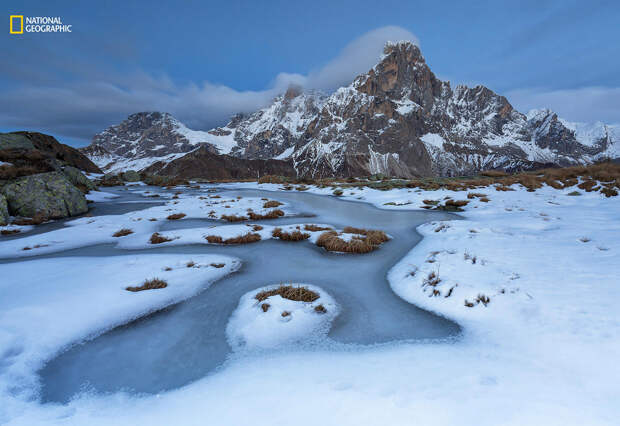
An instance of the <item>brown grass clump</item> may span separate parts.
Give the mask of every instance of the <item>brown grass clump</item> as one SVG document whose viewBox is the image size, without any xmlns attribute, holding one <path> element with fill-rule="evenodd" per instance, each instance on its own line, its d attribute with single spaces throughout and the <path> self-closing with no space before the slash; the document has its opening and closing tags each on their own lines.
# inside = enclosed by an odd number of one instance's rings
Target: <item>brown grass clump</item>
<svg viewBox="0 0 620 426">
<path fill-rule="evenodd" d="M 291 315 L 292 314 L 288 311 L 283 311 L 281 314 L 282 317 L 287 317 Z"/>
<path fill-rule="evenodd" d="M 278 209 L 275 209 L 270 211 L 263 215 L 250 212 L 248 214 L 251 220 L 275 219 L 285 215 L 285 214 L 282 210 Z"/>
<path fill-rule="evenodd" d="M 319 294 L 305 287 L 300 286 L 295 288 L 291 285 L 284 286 L 282 285 L 275 289 L 262 291 L 255 295 L 255 299 L 261 302 L 272 296 L 279 295 L 283 298 L 294 301 L 313 302 L 319 298 Z"/>
<path fill-rule="evenodd" d="M 133 232 L 131 229 L 123 228 L 113 234 L 113 237 L 121 237 L 133 234 Z"/>
<path fill-rule="evenodd" d="M 470 199 L 478 198 L 482 198 L 486 197 L 486 194 L 480 193 L 471 192 L 467 194 L 467 198 Z"/>
<path fill-rule="evenodd" d="M 126 287 L 126 291 L 135 292 L 154 289 L 159 289 L 167 287 L 167 282 L 163 280 L 156 278 L 152 278 L 154 279 L 147 280 L 140 286 L 132 286 Z"/>
<path fill-rule="evenodd" d="M 249 233 L 236 237 L 230 238 L 223 241 L 223 244 L 244 244 L 257 242 L 261 240 L 261 236 L 259 234 L 253 233 Z"/>
<path fill-rule="evenodd" d="M 21 232 L 21 230 L 19 229 L 5 229 L 1 231 L 0 230 L 0 235 L 11 235 L 16 234 Z"/>
<path fill-rule="evenodd" d="M 230 215 L 222 215 L 220 219 L 225 220 L 229 222 L 238 222 L 248 220 L 248 218 L 244 216 Z"/>
<path fill-rule="evenodd" d="M 314 311 L 321 314 L 327 313 L 327 311 L 325 307 L 321 304 L 314 307 Z"/>
<path fill-rule="evenodd" d="M 150 244 L 160 244 L 166 242 L 172 241 L 172 239 L 166 237 L 156 232 L 152 234 L 149 241 L 150 241 Z"/>
<path fill-rule="evenodd" d="M 282 205 L 284 204 L 278 201 L 272 200 L 270 201 L 268 201 L 263 204 L 263 208 L 274 208 Z"/>
<path fill-rule="evenodd" d="M 312 224 L 307 224 L 304 226 L 304 230 L 312 232 L 333 230 L 329 227 L 323 227 Z"/>
<path fill-rule="evenodd" d="M 223 263 L 212 263 L 209 265 L 215 268 L 222 268 L 226 265 Z"/>
<path fill-rule="evenodd" d="M 188 262 L 186 265 L 188 268 L 192 268 L 192 267 L 196 266 L 195 262 L 193 261 Z"/>
<path fill-rule="evenodd" d="M 267 312 L 269 310 L 270 306 L 271 305 L 267 303 L 263 303 L 262 305 L 261 303 L 261 308 L 263 312 Z"/>
<path fill-rule="evenodd" d="M 183 213 L 178 213 L 176 214 L 172 214 L 167 217 L 168 220 L 178 220 L 183 218 L 187 215 Z"/>
<path fill-rule="evenodd" d="M 204 238 L 211 244 L 222 244 L 223 242 L 223 240 L 221 236 L 211 235 L 207 236 Z"/>
<path fill-rule="evenodd" d="M 41 212 L 37 212 L 32 218 L 19 218 L 15 219 L 12 223 L 16 225 L 24 226 L 29 225 L 38 225 L 43 223 L 47 221 L 48 219 L 45 215 L 45 214 Z"/>
<path fill-rule="evenodd" d="M 327 231 L 320 235 L 316 242 L 317 246 L 322 247 L 329 251 L 352 253 L 357 253 L 361 254 L 370 252 L 378 248 L 381 243 L 388 240 L 387 235 L 382 231 L 368 230 L 358 230 L 361 231 L 365 231 L 366 233 L 359 236 L 354 236 L 348 241 L 341 239 L 336 231 Z M 348 227 L 349 231 L 356 228 Z M 350 232 L 354 234 L 358 232 Z"/>
<path fill-rule="evenodd" d="M 272 232 L 272 236 L 281 240 L 288 241 L 301 241 L 309 238 L 311 234 L 303 233 L 298 230 L 291 232 L 283 232 L 281 228 L 277 227 Z"/>
<path fill-rule="evenodd" d="M 606 197 L 617 196 L 618 196 L 618 191 L 612 188 L 604 187 L 600 192 L 606 196 Z"/>
<path fill-rule="evenodd" d="M 481 177 L 482 176 L 489 177 L 503 177 L 507 176 L 507 173 L 501 170 L 487 170 L 485 171 L 480 172 Z"/>
<path fill-rule="evenodd" d="M 282 176 L 272 175 L 266 175 L 264 176 L 259 178 L 258 181 L 259 184 L 266 183 L 271 183 L 280 184 L 284 183 L 288 181 L 288 179 Z"/>
<path fill-rule="evenodd" d="M 259 231 L 263 229 L 264 229 L 263 226 L 255 224 L 253 225 L 252 226 L 253 231 Z"/>
<path fill-rule="evenodd" d="M 260 235 L 255 233 L 248 233 L 243 235 L 226 239 L 225 241 L 221 236 L 213 235 L 206 236 L 205 238 L 209 243 L 214 244 L 244 244 L 256 242 L 260 241 L 261 239 Z"/>
</svg>

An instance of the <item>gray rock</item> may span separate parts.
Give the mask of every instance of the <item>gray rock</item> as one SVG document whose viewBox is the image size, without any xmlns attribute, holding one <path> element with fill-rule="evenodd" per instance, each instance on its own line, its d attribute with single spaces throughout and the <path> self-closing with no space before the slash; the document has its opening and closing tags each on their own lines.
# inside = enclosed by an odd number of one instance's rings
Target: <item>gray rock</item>
<svg viewBox="0 0 620 426">
<path fill-rule="evenodd" d="M 13 149 L 31 150 L 35 148 L 32 142 L 25 136 L 21 134 L 9 133 L 0 133 L 0 150 Z"/>
<path fill-rule="evenodd" d="M 0 226 L 6 225 L 9 221 L 9 217 L 8 206 L 6 198 L 2 195 L 0 193 Z"/>
<path fill-rule="evenodd" d="M 132 170 L 129 170 L 121 174 L 123 180 L 129 182 L 136 182 L 140 181 L 140 176 L 136 171 Z"/>
<path fill-rule="evenodd" d="M 68 180 L 75 186 L 79 189 L 85 192 L 96 189 L 95 184 L 89 179 L 78 169 L 70 166 L 66 166 L 63 170 L 63 173 Z"/>
<path fill-rule="evenodd" d="M 2 193 L 8 202 L 8 210 L 12 215 L 28 217 L 33 217 L 39 213 L 47 218 L 61 218 L 86 213 L 88 209 L 86 199 L 83 193 L 79 190 L 60 172 L 50 172 L 26 176 L 10 181 L 2 189 Z"/>
</svg>

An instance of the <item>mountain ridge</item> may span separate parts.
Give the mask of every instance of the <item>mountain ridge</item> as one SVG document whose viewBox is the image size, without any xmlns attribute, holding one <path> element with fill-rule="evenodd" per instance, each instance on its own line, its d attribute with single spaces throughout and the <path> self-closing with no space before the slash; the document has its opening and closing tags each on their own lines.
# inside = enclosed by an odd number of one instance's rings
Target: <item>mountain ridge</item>
<svg viewBox="0 0 620 426">
<path fill-rule="evenodd" d="M 204 132 L 191 130 L 167 113 L 139 113 L 95 136 L 91 145 L 83 150 L 98 166 L 111 170 L 133 167 L 145 168 L 156 162 L 170 163 L 201 147 L 213 154 L 225 154 L 249 160 L 291 160 L 298 177 L 363 176 L 379 173 L 398 177 L 467 175 L 486 169 L 523 170 L 551 164 L 562 166 L 585 164 L 620 155 L 620 128 L 602 123 L 570 123 L 549 110 L 534 110 L 526 115 L 514 109 L 506 98 L 481 85 L 472 88 L 462 85 L 451 87 L 450 82 L 442 81 L 431 71 L 417 46 L 409 42 L 387 43 L 379 62 L 366 73 L 358 75 L 350 85 L 338 89 L 329 95 L 292 86 L 269 105 L 251 114 L 236 115 L 227 125 Z M 111 159 L 111 166 L 100 164 Z M 109 151 L 107 158 L 100 149 Z"/>
</svg>

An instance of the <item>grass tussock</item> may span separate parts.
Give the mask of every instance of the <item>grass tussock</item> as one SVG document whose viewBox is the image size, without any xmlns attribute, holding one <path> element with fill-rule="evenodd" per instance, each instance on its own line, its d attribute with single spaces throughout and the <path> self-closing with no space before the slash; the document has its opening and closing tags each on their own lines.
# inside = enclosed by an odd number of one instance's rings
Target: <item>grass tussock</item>
<svg viewBox="0 0 620 426">
<path fill-rule="evenodd" d="M 156 232 L 151 235 L 150 240 L 150 244 L 160 244 L 166 242 L 172 241 L 173 240 L 160 234 Z"/>
<path fill-rule="evenodd" d="M 215 268 L 222 268 L 226 265 L 223 263 L 212 263 L 209 265 Z"/>
<path fill-rule="evenodd" d="M 16 234 L 21 232 L 21 230 L 19 229 L 4 229 L 0 231 L 0 235 L 2 235 L 4 236 Z"/>
<path fill-rule="evenodd" d="M 300 241 L 308 239 L 311 235 L 307 233 L 303 233 L 299 230 L 295 230 L 291 232 L 283 232 L 281 228 L 277 227 L 272 232 L 272 236 L 281 240 L 286 241 Z"/>
<path fill-rule="evenodd" d="M 263 204 L 263 208 L 275 208 L 280 206 L 284 204 L 280 202 L 275 200 L 271 200 L 269 201 L 268 201 Z"/>
<path fill-rule="evenodd" d="M 213 235 L 206 236 L 205 239 L 211 244 L 224 244 L 228 245 L 241 244 L 245 244 L 257 242 L 261 240 L 261 235 L 254 233 L 247 233 L 240 236 L 224 239 L 221 236 Z"/>
<path fill-rule="evenodd" d="M 304 226 L 304 230 L 312 232 L 333 230 L 329 227 L 322 227 L 317 225 L 311 224 L 307 224 Z"/>
<path fill-rule="evenodd" d="M 126 287 L 126 290 L 132 292 L 137 292 L 147 290 L 157 289 L 161 289 L 167 287 L 167 282 L 158 278 L 154 278 L 146 281 L 140 286 L 132 286 Z"/>
<path fill-rule="evenodd" d="M 178 220 L 183 218 L 186 217 L 186 214 L 182 213 L 175 213 L 177 214 L 172 214 L 167 217 L 168 220 Z"/>
<path fill-rule="evenodd" d="M 319 294 L 302 286 L 295 287 L 291 285 L 286 286 L 282 285 L 277 288 L 270 290 L 261 291 L 255 295 L 255 299 L 260 302 L 261 302 L 272 296 L 279 295 L 283 298 L 294 301 L 313 302 L 319 298 Z"/>
<path fill-rule="evenodd" d="M 317 246 L 322 247 L 329 251 L 338 252 L 364 254 L 379 248 L 380 244 L 388 240 L 387 236 L 383 231 L 375 230 L 366 230 L 349 227 L 347 227 L 344 232 L 357 234 L 347 241 L 343 240 L 336 231 L 328 231 L 321 234 L 316 242 Z M 362 231 L 363 233 L 356 231 Z"/>
<path fill-rule="evenodd" d="M 274 209 L 264 214 L 258 214 L 253 212 L 249 212 L 248 215 L 249 216 L 251 220 L 277 219 L 278 218 L 284 216 L 285 214 L 282 210 L 278 209 Z"/>
<path fill-rule="evenodd" d="M 113 234 L 113 237 L 121 237 L 133 234 L 133 230 L 127 228 L 123 228 Z"/>
<path fill-rule="evenodd" d="M 321 304 L 314 307 L 314 311 L 318 313 L 323 314 L 327 313 L 327 309 Z"/>
<path fill-rule="evenodd" d="M 47 221 L 48 219 L 44 213 L 40 212 L 38 212 L 31 218 L 17 218 L 11 222 L 15 225 L 25 226 L 30 225 L 38 225 L 43 223 Z"/>
<path fill-rule="evenodd" d="M 248 220 L 248 218 L 244 216 L 232 215 L 223 215 L 222 214 L 221 219 L 229 222 L 238 222 Z"/>
</svg>

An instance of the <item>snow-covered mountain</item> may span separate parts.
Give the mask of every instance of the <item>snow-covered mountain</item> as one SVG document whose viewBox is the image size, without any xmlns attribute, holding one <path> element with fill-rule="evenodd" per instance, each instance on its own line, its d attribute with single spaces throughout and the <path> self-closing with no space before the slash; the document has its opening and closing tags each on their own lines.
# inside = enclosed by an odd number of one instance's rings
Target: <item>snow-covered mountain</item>
<svg viewBox="0 0 620 426">
<path fill-rule="evenodd" d="M 252 114 L 235 116 L 226 126 L 205 132 L 190 130 L 168 114 L 156 113 L 139 113 L 94 137 L 93 144 L 84 151 L 101 167 L 111 169 L 144 167 L 157 161 L 170 162 L 200 146 L 208 146 L 211 153 L 226 154 L 247 159 L 274 159 L 291 161 L 298 176 L 318 177 L 333 176 L 364 176 L 378 173 L 395 176 L 463 175 L 486 169 L 526 169 L 550 164 L 565 165 L 588 163 L 602 159 L 620 157 L 620 128 L 599 123 L 591 124 L 569 123 L 548 110 L 536 110 L 525 115 L 515 110 L 506 99 L 483 86 L 471 88 L 461 85 L 452 88 L 450 83 L 437 79 L 428 66 L 418 47 L 410 42 L 388 43 L 380 62 L 366 73 L 359 76 L 349 85 L 327 95 L 292 87 L 268 106 Z M 114 159 L 114 167 L 106 167 L 107 154 L 96 155 L 94 146 L 105 149 Z"/>
<path fill-rule="evenodd" d="M 106 172 L 112 172 L 131 169 L 140 170 L 158 161 L 168 162 L 180 157 L 202 146 L 208 147 L 211 152 L 222 154 L 228 154 L 236 144 L 230 132 L 213 130 L 208 132 L 192 130 L 188 128 L 169 113 L 153 112 L 142 112 L 131 115 L 118 125 L 112 126 L 95 136 L 91 144 L 81 151 Z"/>
</svg>

